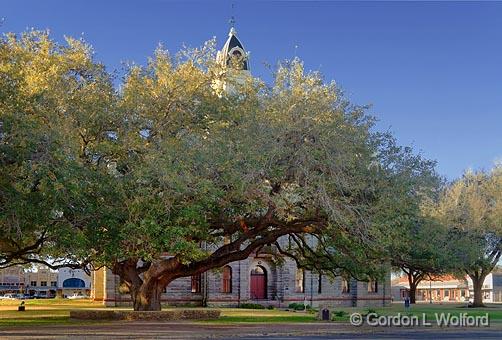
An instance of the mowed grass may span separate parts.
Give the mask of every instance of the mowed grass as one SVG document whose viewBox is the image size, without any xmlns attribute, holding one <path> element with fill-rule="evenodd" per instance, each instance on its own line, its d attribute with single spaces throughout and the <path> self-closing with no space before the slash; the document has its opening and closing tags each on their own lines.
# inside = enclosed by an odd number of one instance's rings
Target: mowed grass
<svg viewBox="0 0 502 340">
<path fill-rule="evenodd" d="M 418 316 L 421 320 L 424 314 L 427 320 L 432 321 L 436 320 L 436 315 L 441 313 L 454 315 L 458 315 L 461 313 L 466 313 L 470 316 L 483 316 L 488 312 L 490 321 L 502 322 L 502 305 L 498 304 L 487 304 L 487 306 L 483 308 L 467 308 L 467 304 L 463 303 L 454 303 L 436 304 L 420 303 L 412 305 L 409 309 L 405 309 L 404 303 L 394 303 L 389 307 L 365 308 L 335 308 L 331 311 L 336 312 L 342 311 L 346 313 L 343 316 L 334 318 L 337 321 L 349 321 L 350 314 L 354 313 L 367 314 L 369 311 L 377 313 L 379 315 L 385 315 L 394 316 L 399 314 L 409 316 L 413 315 Z"/>
<path fill-rule="evenodd" d="M 90 308 L 89 309 L 103 308 L 102 304 L 89 300 L 43 299 L 38 300 L 25 300 L 25 306 L 26 310 L 20 313 L 17 309 L 20 303 L 20 300 L 0 300 L 0 327 L 5 326 L 41 325 L 46 324 L 58 324 L 83 323 L 79 321 L 72 321 L 69 317 L 70 310 Z"/>
<path fill-rule="evenodd" d="M 302 322 L 312 322 L 317 320 L 317 313 L 287 311 L 281 310 L 246 309 L 236 308 L 221 308 L 221 315 L 219 319 L 204 321 L 210 323 L 279 323 Z"/>
<path fill-rule="evenodd" d="M 100 321 L 83 321 L 71 320 L 69 317 L 70 310 L 81 309 L 106 309 L 98 302 L 94 302 L 90 300 L 77 300 L 55 299 L 41 300 L 25 300 L 26 311 L 22 312 L 16 311 L 19 304 L 19 300 L 0 300 L 0 327 L 5 326 L 26 326 L 50 324 L 83 324 L 91 322 L 95 323 Z M 249 322 L 256 323 L 299 322 L 311 322 L 316 320 L 316 315 L 311 313 L 276 310 L 259 310 L 232 308 L 221 308 L 222 313 L 220 319 L 204 322 L 233 323 Z M 112 309 L 119 310 L 130 310 L 130 308 L 124 307 Z M 164 310 L 171 307 L 163 306 Z"/>
<path fill-rule="evenodd" d="M 403 303 L 395 303 L 388 307 L 365 308 L 357 307 L 336 307 L 330 310 L 332 313 L 343 312 L 343 316 L 334 316 L 334 321 L 341 322 L 349 322 L 349 318 L 352 313 L 366 314 L 371 311 L 381 315 L 387 315 L 392 316 L 400 314 L 403 315 L 415 315 L 422 319 L 424 313 L 427 320 L 432 321 L 436 320 L 436 314 L 442 313 L 454 315 L 458 315 L 461 313 L 466 313 L 471 316 L 483 316 L 488 312 L 490 321 L 495 322 L 502 322 L 502 305 L 491 304 L 484 308 L 466 308 L 466 304 L 457 303 L 447 304 L 416 304 L 406 311 Z M 317 317 L 317 313 L 285 311 L 281 310 L 254 310 L 223 308 L 220 319 L 204 321 L 210 323 L 251 323 L 256 322 L 263 323 L 286 322 L 313 322 L 318 321 Z"/>
<path fill-rule="evenodd" d="M 0 300 L 0 327 L 16 326 L 27 327 L 37 325 L 58 325 L 102 323 L 111 321 L 82 321 L 70 320 L 69 316 L 70 310 L 81 309 L 104 309 L 101 303 L 88 300 L 43 299 L 39 300 L 25 300 L 26 312 L 17 312 L 18 300 Z M 222 324 L 243 323 L 290 323 L 317 322 L 317 313 L 276 310 L 225 308 L 219 308 L 222 312 L 221 317 L 216 320 L 200 321 L 204 323 L 218 323 Z M 473 316 L 489 314 L 490 322 L 502 322 L 502 305 L 490 305 L 485 308 L 465 308 L 465 304 L 416 304 L 406 311 L 402 303 L 394 303 L 391 307 L 370 309 L 381 315 L 397 315 L 397 313 L 417 315 L 421 318 L 424 312 L 428 320 L 435 320 L 435 313 L 451 313 L 455 315 L 463 312 Z M 335 318 L 336 321 L 348 322 L 350 314 L 356 312 L 363 314 L 369 313 L 369 308 L 344 308 L 340 307 L 331 310 L 335 312 L 343 311 L 345 315 Z M 112 309 L 130 310 L 130 308 L 124 307 Z M 164 305 L 164 309 L 171 308 Z"/>
<path fill-rule="evenodd" d="M 487 304 L 487 306 L 483 308 L 467 308 L 467 304 L 463 303 L 439 304 L 435 304 L 421 303 L 412 305 L 410 309 L 406 311 L 403 303 L 397 303 L 392 305 L 390 310 L 381 309 L 380 311 L 382 315 L 394 315 L 400 312 L 403 314 L 409 314 L 416 315 L 420 317 L 425 313 L 428 320 L 435 320 L 437 313 L 450 313 L 453 315 L 457 315 L 461 313 L 466 313 L 471 316 L 484 316 L 487 312 L 491 321 L 502 321 L 502 304 Z"/>
</svg>

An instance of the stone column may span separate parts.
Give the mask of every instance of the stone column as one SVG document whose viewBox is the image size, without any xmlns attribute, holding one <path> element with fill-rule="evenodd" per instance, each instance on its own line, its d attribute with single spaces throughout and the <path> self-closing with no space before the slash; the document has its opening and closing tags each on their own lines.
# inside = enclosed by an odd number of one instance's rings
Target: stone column
<svg viewBox="0 0 502 340">
<path fill-rule="evenodd" d="M 108 307 L 113 307 L 117 306 L 118 300 L 117 302 L 118 295 L 117 288 L 118 288 L 116 275 L 113 274 L 109 268 L 105 268 L 104 273 L 104 280 L 103 278 L 104 286 L 104 305 Z"/>
</svg>

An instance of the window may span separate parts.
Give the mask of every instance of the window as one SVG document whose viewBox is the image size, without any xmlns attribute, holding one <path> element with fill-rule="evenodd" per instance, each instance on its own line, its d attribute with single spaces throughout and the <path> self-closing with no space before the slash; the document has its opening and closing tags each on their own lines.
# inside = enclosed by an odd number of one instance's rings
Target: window
<svg viewBox="0 0 502 340">
<path fill-rule="evenodd" d="M 447 297 L 449 296 L 449 290 L 445 290 L 444 292 L 444 296 Z"/>
<path fill-rule="evenodd" d="M 80 288 L 85 288 L 85 283 L 82 279 L 76 278 L 71 278 L 63 281 L 63 287 Z"/>
<path fill-rule="evenodd" d="M 305 278 L 305 273 L 303 269 L 299 268 L 298 268 L 296 272 L 295 284 L 295 288 L 296 292 L 303 293 L 305 292 L 304 286 Z"/>
<path fill-rule="evenodd" d="M 41 281 L 40 284 L 40 286 L 45 287 L 47 286 L 47 281 Z"/>
<path fill-rule="evenodd" d="M 37 286 L 37 282 L 35 281 L 31 281 L 30 284 L 32 286 Z"/>
<path fill-rule="evenodd" d="M 222 293 L 231 293 L 232 291 L 232 269 L 230 266 L 226 266 L 223 268 L 222 281 Z"/>
<path fill-rule="evenodd" d="M 201 274 L 196 274 L 198 275 L 193 275 L 191 278 L 191 292 L 194 293 L 201 293 Z"/>
<path fill-rule="evenodd" d="M 52 287 L 56 287 L 57 285 L 57 281 L 51 281 L 51 285 Z"/>
<path fill-rule="evenodd" d="M 342 293 L 350 293 L 350 288 L 348 279 L 344 278 L 342 278 Z"/>
<path fill-rule="evenodd" d="M 319 274 L 318 281 L 318 294 L 321 294 L 322 292 L 322 274 Z"/>
<path fill-rule="evenodd" d="M 378 285 L 376 280 L 370 280 L 368 283 L 368 293 L 377 293 L 378 289 Z"/>
</svg>

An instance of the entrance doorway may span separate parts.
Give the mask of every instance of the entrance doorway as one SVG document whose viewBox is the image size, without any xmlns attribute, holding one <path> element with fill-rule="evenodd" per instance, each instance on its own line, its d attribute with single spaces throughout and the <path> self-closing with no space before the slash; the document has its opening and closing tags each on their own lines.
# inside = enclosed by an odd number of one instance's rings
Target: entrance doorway
<svg viewBox="0 0 502 340">
<path fill-rule="evenodd" d="M 267 273 L 265 268 L 261 266 L 257 265 L 256 267 L 252 269 L 250 276 L 251 280 L 250 281 L 250 295 L 251 299 L 256 300 L 263 299 L 267 299 Z"/>
</svg>

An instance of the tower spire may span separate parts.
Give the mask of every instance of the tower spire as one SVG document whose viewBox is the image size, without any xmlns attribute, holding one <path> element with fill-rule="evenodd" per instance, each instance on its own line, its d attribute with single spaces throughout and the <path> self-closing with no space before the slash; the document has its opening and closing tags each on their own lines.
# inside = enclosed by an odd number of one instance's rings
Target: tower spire
<svg viewBox="0 0 502 340">
<path fill-rule="evenodd" d="M 231 8 L 231 16 L 228 22 L 229 22 L 230 27 L 230 31 L 229 35 L 236 34 L 235 26 L 236 22 L 234 14 L 234 3 L 232 3 Z"/>
</svg>

